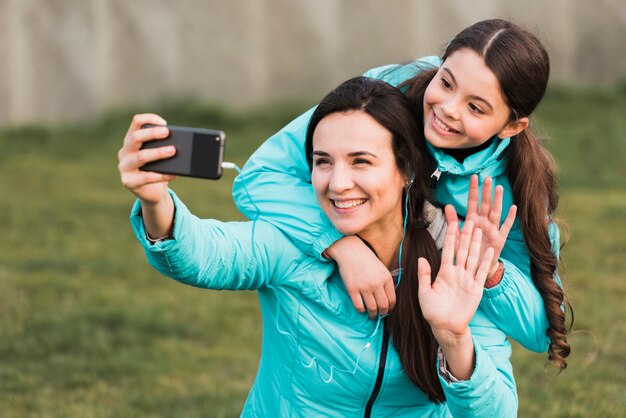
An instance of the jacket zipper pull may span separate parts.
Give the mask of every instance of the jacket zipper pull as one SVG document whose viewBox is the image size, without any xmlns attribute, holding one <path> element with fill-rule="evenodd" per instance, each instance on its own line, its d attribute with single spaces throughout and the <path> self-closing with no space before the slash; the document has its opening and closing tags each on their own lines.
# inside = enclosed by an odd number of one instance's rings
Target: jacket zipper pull
<svg viewBox="0 0 626 418">
<path fill-rule="evenodd" d="M 434 172 L 431 175 L 431 179 L 435 179 L 435 181 L 438 181 L 442 173 L 439 169 L 440 168 L 436 168 Z"/>
</svg>

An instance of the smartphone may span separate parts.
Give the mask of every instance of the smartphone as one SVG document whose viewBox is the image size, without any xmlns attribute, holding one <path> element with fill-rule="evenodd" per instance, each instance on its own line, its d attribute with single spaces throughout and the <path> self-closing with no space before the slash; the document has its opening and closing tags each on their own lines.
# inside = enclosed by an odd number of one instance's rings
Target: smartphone
<svg viewBox="0 0 626 418">
<path fill-rule="evenodd" d="M 140 170 L 191 177 L 218 180 L 222 175 L 222 167 L 225 139 L 225 132 L 218 130 L 214 130 L 167 125 L 170 133 L 167 138 L 146 142 L 142 145 L 142 149 L 174 145 L 177 153 L 172 157 L 166 159 L 150 162 L 140 167 Z M 142 128 L 156 127 L 158 125 L 146 124 Z"/>
</svg>

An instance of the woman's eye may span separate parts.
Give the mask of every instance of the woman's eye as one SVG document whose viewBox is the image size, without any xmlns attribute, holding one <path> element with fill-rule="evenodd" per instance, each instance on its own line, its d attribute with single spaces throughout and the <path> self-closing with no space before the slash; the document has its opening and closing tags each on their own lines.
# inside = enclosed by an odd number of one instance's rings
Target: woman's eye
<svg viewBox="0 0 626 418">
<path fill-rule="evenodd" d="M 325 165 L 330 164 L 330 160 L 325 158 L 318 158 L 314 160 L 314 166 L 321 166 Z"/>
<path fill-rule="evenodd" d="M 442 86 L 447 89 L 451 88 L 452 86 L 450 82 L 444 77 L 442 77 L 441 80 Z"/>
<path fill-rule="evenodd" d="M 354 162 L 355 165 L 369 165 L 372 163 L 368 160 L 364 159 L 355 159 Z"/>
</svg>

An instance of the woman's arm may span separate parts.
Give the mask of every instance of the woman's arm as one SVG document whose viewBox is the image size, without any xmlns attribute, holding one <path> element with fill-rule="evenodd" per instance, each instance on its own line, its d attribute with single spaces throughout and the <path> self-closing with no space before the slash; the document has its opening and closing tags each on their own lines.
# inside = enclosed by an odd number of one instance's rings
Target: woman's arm
<svg viewBox="0 0 626 418">
<path fill-rule="evenodd" d="M 152 243 L 147 237 L 142 214 L 142 206 L 139 199 L 134 206 L 131 215 L 131 223 L 137 238 L 142 245 L 149 263 L 162 274 L 172 278 L 182 283 L 201 288 L 235 290 L 255 290 L 286 277 L 289 271 L 294 268 L 303 257 L 303 253 L 298 250 L 275 228 L 264 222 L 220 222 L 216 220 L 202 220 L 193 215 L 174 193 L 170 191 L 171 199 L 175 208 L 174 226 L 169 239 Z"/>
<path fill-rule="evenodd" d="M 440 382 L 446 397 L 446 404 L 452 416 L 457 417 L 477 418 L 482 417 L 517 417 L 518 405 L 517 391 L 510 359 L 511 347 L 504 334 L 494 326 L 479 309 L 475 317 L 470 324 L 474 354 L 474 366 L 470 377 L 465 380 L 459 379 L 450 372 L 446 357 L 441 352 L 437 362 Z"/>
<path fill-rule="evenodd" d="M 120 177 L 123 185 L 138 197 L 131 218 L 132 224 L 139 240 L 143 244 L 150 263 L 164 274 L 191 285 L 211 288 L 252 289 L 262 286 L 267 280 L 276 277 L 275 266 L 288 267 L 297 259 L 297 251 L 289 256 L 288 246 L 276 247 L 287 241 L 278 231 L 266 224 L 257 225 L 244 223 L 222 223 L 210 220 L 203 221 L 191 215 L 187 209 L 168 188 L 168 183 L 174 176 L 140 170 L 145 163 L 173 156 L 176 150 L 171 146 L 148 149 L 140 149 L 144 142 L 166 138 L 169 133 L 166 126 L 142 129 L 145 124 L 166 125 L 165 119 L 153 114 L 142 114 L 134 117 L 118 153 Z M 287 255 L 287 262 L 280 262 Z"/>
<path fill-rule="evenodd" d="M 453 221 L 448 227 L 443 248 L 440 268 L 436 278 L 431 284 L 431 271 L 429 263 L 423 258 L 419 258 L 419 301 L 424 318 L 428 321 L 442 353 L 438 362 L 440 380 L 446 396 L 447 405 L 454 417 L 516 416 L 517 398 L 509 359 L 510 346 L 505 337 L 478 309 L 484 285 L 494 254 L 493 247 L 481 252 L 482 231 L 474 227 L 473 221 L 467 221 L 459 233 L 457 221 Z M 483 342 L 488 346 L 489 350 L 483 350 Z"/>
<path fill-rule="evenodd" d="M 549 340 L 546 334 L 548 323 L 542 297 L 530 278 L 529 256 L 519 228 L 513 227 L 516 213 L 515 206 L 511 206 L 506 218 L 502 221 L 503 202 L 508 191 L 508 183 L 496 187 L 492 197 L 492 179 L 487 176 L 484 180 L 480 197 L 478 179 L 475 175 L 471 177 L 466 210 L 466 221 L 470 220 L 483 230 L 483 248 L 492 247 L 495 251 L 494 261 L 490 267 L 488 279 L 490 285 L 486 286 L 480 306 L 488 314 L 497 326 L 527 349 L 538 352 L 546 352 L 549 346 Z M 446 207 L 446 217 L 449 223 L 456 220 L 456 212 L 450 207 Z M 501 276 L 494 282 L 491 277 L 501 263 Z"/>
</svg>

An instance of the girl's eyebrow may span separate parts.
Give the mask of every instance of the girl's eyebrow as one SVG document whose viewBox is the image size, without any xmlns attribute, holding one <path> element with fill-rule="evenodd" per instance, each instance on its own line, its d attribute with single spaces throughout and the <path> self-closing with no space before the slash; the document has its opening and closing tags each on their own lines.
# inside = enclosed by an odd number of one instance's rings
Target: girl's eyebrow
<svg viewBox="0 0 626 418">
<path fill-rule="evenodd" d="M 483 103 L 492 110 L 494 110 L 493 106 L 485 99 L 479 96 L 475 95 L 470 95 L 467 97 L 473 100 L 484 102 Z M 447 72 L 449 76 L 452 80 L 454 84 L 457 84 L 456 80 L 451 70 L 446 67 L 441 68 Z"/>
</svg>

